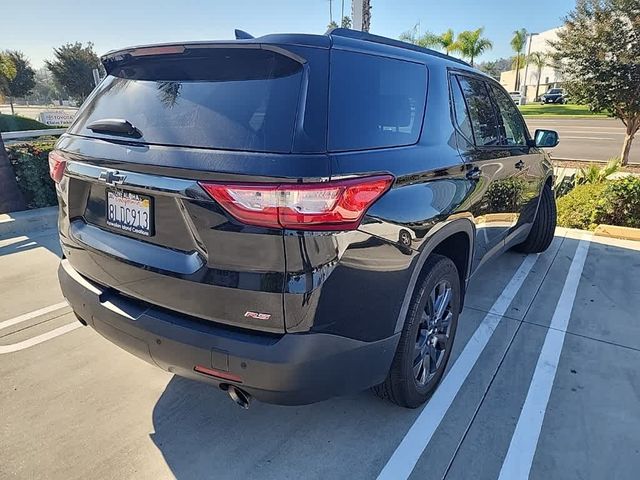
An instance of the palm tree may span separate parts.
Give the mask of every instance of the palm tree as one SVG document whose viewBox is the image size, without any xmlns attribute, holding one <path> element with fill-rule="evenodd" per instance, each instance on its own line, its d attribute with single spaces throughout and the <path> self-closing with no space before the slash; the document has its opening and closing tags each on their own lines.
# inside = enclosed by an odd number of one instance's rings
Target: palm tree
<svg viewBox="0 0 640 480">
<path fill-rule="evenodd" d="M 527 61 L 531 64 L 535 66 L 537 71 L 537 81 L 535 98 L 537 99 L 539 94 L 539 90 L 541 78 L 542 70 L 547 64 L 547 57 L 544 53 L 538 52 L 533 52 L 528 56 Z"/>
<path fill-rule="evenodd" d="M 455 39 L 454 33 L 452 29 L 448 29 L 447 31 L 439 35 L 428 32 L 419 38 L 417 43 L 421 46 L 429 48 L 433 48 L 435 47 L 444 50 L 447 55 L 455 51 L 459 51 L 459 46 Z"/>
<path fill-rule="evenodd" d="M 516 85 L 514 86 L 514 90 L 519 90 L 519 72 L 523 65 L 525 61 L 524 54 L 520 53 L 515 55 L 511 58 L 511 68 L 516 71 Z"/>
<path fill-rule="evenodd" d="M 514 90 L 520 90 L 520 70 L 524 65 L 524 61 L 525 59 L 523 53 L 526 44 L 527 38 L 527 33 L 526 29 L 522 28 L 522 29 L 514 31 L 514 35 L 510 43 L 512 48 L 516 54 L 514 58 L 514 67 L 516 71 L 515 86 Z"/>
<path fill-rule="evenodd" d="M 456 43 L 463 57 L 469 59 L 472 67 L 474 64 L 474 59 L 482 54 L 486 51 L 492 49 L 493 45 L 491 41 L 485 38 L 482 38 L 482 34 L 485 28 L 480 28 L 473 31 L 464 31 L 459 34 Z"/>
<path fill-rule="evenodd" d="M 454 32 L 452 29 L 448 29 L 447 31 L 440 35 L 439 40 L 440 38 L 440 47 L 445 50 L 446 55 L 450 55 L 450 53 L 455 51 L 459 51 L 460 48 L 458 44 L 455 39 Z"/>
<path fill-rule="evenodd" d="M 419 24 L 417 24 L 411 29 L 404 32 L 400 35 L 399 39 L 406 42 L 415 44 L 425 48 L 438 48 L 444 50 L 447 55 L 455 51 L 459 51 L 459 46 L 455 39 L 453 30 L 449 29 L 440 35 L 429 32 L 425 32 L 423 35 L 419 35 Z"/>
</svg>

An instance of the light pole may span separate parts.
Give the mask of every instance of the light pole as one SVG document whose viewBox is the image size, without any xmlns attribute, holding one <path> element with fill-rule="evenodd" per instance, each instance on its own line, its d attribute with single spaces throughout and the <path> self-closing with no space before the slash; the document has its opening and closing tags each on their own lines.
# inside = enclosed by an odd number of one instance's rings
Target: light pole
<svg viewBox="0 0 640 480">
<path fill-rule="evenodd" d="M 525 65 L 524 80 L 521 86 L 521 93 L 522 97 L 521 100 L 521 104 L 527 104 L 527 85 L 528 63 L 528 59 L 531 52 L 531 48 L 532 40 L 533 36 L 538 35 L 538 33 L 531 33 L 527 35 L 529 36 L 528 49 L 527 54 L 525 60 Z"/>
</svg>

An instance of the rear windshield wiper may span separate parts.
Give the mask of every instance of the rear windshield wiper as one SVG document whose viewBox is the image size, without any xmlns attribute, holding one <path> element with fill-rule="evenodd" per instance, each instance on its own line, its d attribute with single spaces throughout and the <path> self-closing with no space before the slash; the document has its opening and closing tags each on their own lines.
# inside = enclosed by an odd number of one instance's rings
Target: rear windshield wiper
<svg viewBox="0 0 640 480">
<path fill-rule="evenodd" d="M 86 128 L 98 133 L 102 133 L 120 135 L 136 138 L 142 138 L 142 132 L 128 121 L 123 119 L 101 119 L 91 122 Z"/>
</svg>

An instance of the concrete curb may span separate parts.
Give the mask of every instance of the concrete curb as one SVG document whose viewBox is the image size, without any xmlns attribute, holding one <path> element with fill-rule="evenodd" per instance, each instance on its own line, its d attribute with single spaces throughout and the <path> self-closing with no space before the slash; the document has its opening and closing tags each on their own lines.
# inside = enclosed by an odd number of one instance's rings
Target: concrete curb
<svg viewBox="0 0 640 480">
<path fill-rule="evenodd" d="M 602 224 L 597 226 L 594 232 L 594 235 L 604 237 L 622 239 L 629 240 L 640 241 L 640 229 L 636 228 L 626 227 L 607 225 Z"/>
<path fill-rule="evenodd" d="M 0 214 L 0 236 L 19 235 L 35 231 L 57 227 L 58 207 L 54 206 L 5 214 Z"/>
<path fill-rule="evenodd" d="M 608 160 L 586 159 L 569 158 L 559 157 L 555 157 L 551 155 L 551 161 L 570 162 L 595 163 L 598 163 L 607 164 Z"/>
</svg>

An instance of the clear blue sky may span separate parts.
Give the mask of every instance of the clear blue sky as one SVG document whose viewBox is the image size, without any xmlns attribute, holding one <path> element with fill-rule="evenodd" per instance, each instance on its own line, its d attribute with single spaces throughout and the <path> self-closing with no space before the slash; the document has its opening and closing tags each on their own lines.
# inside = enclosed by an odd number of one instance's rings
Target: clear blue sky
<svg viewBox="0 0 640 480">
<path fill-rule="evenodd" d="M 0 24 L 0 49 L 20 49 L 30 57 L 35 68 L 42 66 L 44 59 L 52 57 L 52 48 L 67 42 L 92 41 L 99 56 L 112 49 L 132 45 L 157 42 L 232 38 L 234 28 L 244 29 L 256 36 L 268 33 L 287 32 L 324 33 L 329 20 L 329 0 L 323 0 L 143 0 L 16 0 L 4 2 Z M 484 26 L 486 36 L 494 42 L 494 49 L 479 60 L 486 60 L 511 55 L 509 43 L 513 30 L 523 27 L 532 32 L 542 31 L 561 25 L 562 19 L 575 5 L 575 0 L 538 0 L 534 2 L 518 2 L 502 0 L 371 0 L 373 8 L 371 32 L 394 38 L 420 21 L 421 31 L 443 32 L 450 27 L 456 32 Z M 333 0 L 334 20 L 339 21 L 341 0 Z M 350 15 L 350 0 L 345 0 L 345 12 Z"/>
</svg>

